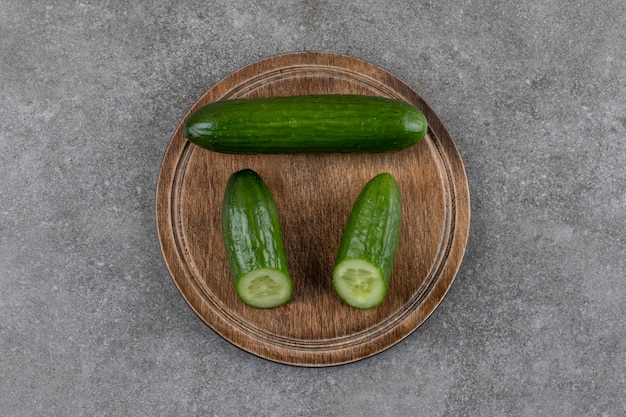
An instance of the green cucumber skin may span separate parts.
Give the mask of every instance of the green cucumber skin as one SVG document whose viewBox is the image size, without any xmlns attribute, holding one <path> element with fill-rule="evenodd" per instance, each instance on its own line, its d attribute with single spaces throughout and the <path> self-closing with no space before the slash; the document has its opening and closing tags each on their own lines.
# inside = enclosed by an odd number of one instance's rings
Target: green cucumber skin
<svg viewBox="0 0 626 417">
<path fill-rule="evenodd" d="M 222 206 L 222 229 L 227 257 L 230 265 L 235 284 L 241 276 L 250 271 L 262 268 L 269 268 L 278 270 L 290 276 L 287 263 L 278 212 L 273 196 L 262 178 L 255 172 L 249 168 L 233 173 L 227 183 Z"/>
<path fill-rule="evenodd" d="M 427 122 L 422 112 L 412 105 L 396 100 L 373 96 L 331 94 L 279 97 L 256 99 L 236 99 L 219 101 L 203 106 L 188 117 L 184 127 L 184 134 L 187 139 L 199 146 L 217 152 L 241 154 L 292 154 L 315 153 L 378 153 L 399 151 L 420 142 L 426 134 Z"/>
<path fill-rule="evenodd" d="M 380 269 L 386 286 L 388 285 L 395 260 L 400 234 L 402 218 L 402 200 L 399 186 L 395 178 L 390 173 L 381 173 L 370 180 L 364 187 L 354 203 L 341 241 L 336 260 L 336 265 L 347 259 L 359 259 L 367 261 Z"/>
</svg>

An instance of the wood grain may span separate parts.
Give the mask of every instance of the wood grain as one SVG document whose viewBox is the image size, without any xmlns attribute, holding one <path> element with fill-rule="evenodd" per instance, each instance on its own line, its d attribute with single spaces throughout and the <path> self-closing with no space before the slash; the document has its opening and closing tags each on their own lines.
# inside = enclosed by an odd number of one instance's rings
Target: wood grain
<svg viewBox="0 0 626 417">
<path fill-rule="evenodd" d="M 215 153 L 197 147 L 186 140 L 182 133 L 183 120 L 174 134 L 164 156 L 158 180 L 156 210 L 158 234 L 163 256 L 174 282 L 187 303 L 208 326 L 231 343 L 251 353 L 276 362 L 304 366 L 330 366 L 363 359 L 393 346 L 420 326 L 438 306 L 452 283 L 462 260 L 468 235 L 470 211 L 468 186 L 462 159 L 444 124 L 415 91 L 385 70 L 362 60 L 332 53 L 292 53 L 267 58 L 239 69 L 209 89 L 190 110 L 188 114 L 204 104 L 221 99 L 310 94 L 346 93 L 387 96 L 412 103 L 423 111 L 429 123 L 428 136 L 418 145 L 396 153 L 369 155 L 232 155 Z M 259 310 L 244 305 L 236 296 L 227 263 L 220 231 L 221 202 L 227 179 L 235 170 L 252 168 L 263 177 L 276 199 L 283 229 L 286 249 L 294 283 L 294 299 L 285 306 L 270 310 Z M 386 300 L 379 308 L 369 311 L 360 311 L 343 304 L 333 292 L 330 279 L 335 257 L 348 214 L 357 195 L 368 180 L 380 172 L 390 172 L 397 177 L 403 196 L 403 223 L 398 253 Z"/>
</svg>

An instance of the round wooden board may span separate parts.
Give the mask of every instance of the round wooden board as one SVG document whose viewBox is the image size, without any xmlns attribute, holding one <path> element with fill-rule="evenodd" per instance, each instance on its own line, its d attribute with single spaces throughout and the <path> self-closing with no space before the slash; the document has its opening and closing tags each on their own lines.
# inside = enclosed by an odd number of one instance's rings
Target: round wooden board
<svg viewBox="0 0 626 417">
<path fill-rule="evenodd" d="M 426 139 L 413 147 L 392 154 L 306 155 L 232 155 L 215 153 L 192 145 L 183 136 L 183 120 L 174 134 L 164 156 L 157 185 L 156 213 L 158 234 L 164 259 L 175 284 L 188 304 L 208 326 L 228 341 L 248 352 L 276 362 L 311 367 L 343 364 L 369 357 L 398 343 L 421 325 L 440 303 L 453 281 L 462 260 L 468 235 L 470 210 L 468 184 L 462 160 L 450 135 L 433 110 L 407 85 L 386 71 L 368 62 L 343 55 L 307 52 L 280 55 L 264 59 L 239 69 L 209 89 L 190 110 L 186 117 L 202 105 L 222 99 L 312 94 L 345 93 L 386 96 L 409 102 L 423 111 L 430 123 Z M 228 176 L 242 168 L 251 168 L 261 175 L 274 195 L 281 219 L 288 259 L 294 282 L 294 294 L 291 302 L 277 309 L 261 310 L 246 306 L 236 297 L 222 241 L 220 225 L 222 198 Z M 333 291 L 330 277 L 344 226 L 355 198 L 368 180 L 379 172 L 390 172 L 398 179 L 403 197 L 403 222 L 398 252 L 386 299 L 380 307 L 367 311 L 357 310 L 342 303 Z"/>
</svg>

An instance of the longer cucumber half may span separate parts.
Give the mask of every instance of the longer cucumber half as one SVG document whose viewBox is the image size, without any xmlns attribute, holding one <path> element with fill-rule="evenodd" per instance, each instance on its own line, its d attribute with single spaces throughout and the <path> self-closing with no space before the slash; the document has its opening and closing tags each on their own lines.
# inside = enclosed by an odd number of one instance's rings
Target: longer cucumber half
<svg viewBox="0 0 626 417">
<path fill-rule="evenodd" d="M 195 111 L 185 122 L 184 133 L 185 137 L 199 146 L 218 152 L 244 154 L 262 154 L 341 153 L 364 152 L 370 153 L 398 151 L 422 141 L 427 129 L 427 121 L 421 111 L 407 103 L 382 97 L 355 95 L 334 95 L 330 94 L 264 98 L 223 100 L 208 104 Z"/>
<path fill-rule="evenodd" d="M 238 297 L 248 305 L 258 308 L 273 308 L 287 303 L 291 298 L 293 290 L 292 280 L 288 269 L 279 217 L 274 198 L 266 184 L 257 173 L 248 168 L 231 174 L 227 184 L 222 206 L 222 229 L 227 257 L 235 283 L 235 287 Z"/>
<path fill-rule="evenodd" d="M 340 298 L 349 305 L 361 309 L 370 309 L 378 306 L 384 301 L 395 259 L 399 240 L 402 214 L 402 204 L 400 188 L 394 177 L 388 173 L 382 173 L 371 179 L 364 187 L 353 205 L 340 245 L 332 277 L 333 288 Z"/>
</svg>

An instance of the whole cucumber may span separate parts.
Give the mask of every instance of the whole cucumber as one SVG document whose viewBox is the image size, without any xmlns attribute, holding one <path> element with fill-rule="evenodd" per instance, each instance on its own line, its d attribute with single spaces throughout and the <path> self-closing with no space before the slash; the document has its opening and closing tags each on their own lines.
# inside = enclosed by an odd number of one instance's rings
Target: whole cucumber
<svg viewBox="0 0 626 417">
<path fill-rule="evenodd" d="M 336 95 L 332 94 L 278 97 L 253 99 L 237 99 L 217 101 L 201 107 L 185 120 L 184 134 L 187 139 L 201 147 L 217 152 L 241 154 L 263 154 L 350 153 L 354 152 L 377 153 L 398 151 L 420 142 L 427 131 L 427 121 L 422 112 L 412 105 L 401 101 L 375 96 L 353 95 Z"/>
</svg>

